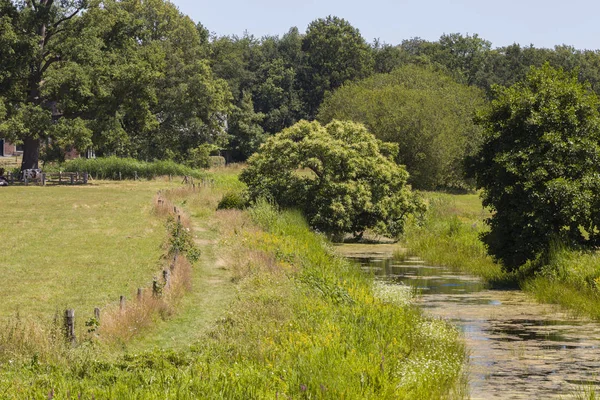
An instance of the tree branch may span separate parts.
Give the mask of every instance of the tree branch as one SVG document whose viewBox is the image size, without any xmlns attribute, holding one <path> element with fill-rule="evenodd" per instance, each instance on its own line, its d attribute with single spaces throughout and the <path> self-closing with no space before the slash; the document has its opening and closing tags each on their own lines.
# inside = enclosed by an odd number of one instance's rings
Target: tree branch
<svg viewBox="0 0 600 400">
<path fill-rule="evenodd" d="M 309 169 L 320 179 L 322 179 L 323 175 L 322 177 L 322 172 L 320 172 L 312 167 L 310 166 L 305 166 Z"/>
<path fill-rule="evenodd" d="M 44 47 L 46 46 L 51 38 L 60 33 L 65 31 L 65 29 L 56 29 L 47 33 L 44 40 Z"/>
<path fill-rule="evenodd" d="M 53 64 L 61 60 L 61 58 L 60 56 L 56 56 L 47 60 L 42 67 L 40 71 L 40 74 L 44 74 L 47 69 Z"/>
<path fill-rule="evenodd" d="M 51 26 L 56 29 L 61 24 L 71 19 L 79 13 L 82 9 L 83 8 L 77 8 L 73 13 L 59 20 Z"/>
</svg>

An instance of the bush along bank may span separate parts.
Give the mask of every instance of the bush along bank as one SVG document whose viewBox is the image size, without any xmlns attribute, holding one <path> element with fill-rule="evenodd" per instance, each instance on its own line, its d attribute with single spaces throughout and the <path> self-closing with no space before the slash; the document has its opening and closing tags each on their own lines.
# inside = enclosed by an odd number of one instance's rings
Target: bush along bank
<svg viewBox="0 0 600 400">
<path fill-rule="evenodd" d="M 21 389 L 14 398 L 48 396 L 50 390 L 56 398 L 80 395 L 84 398 L 181 399 L 208 398 L 246 399 L 251 398 L 393 399 L 402 398 L 437 398 L 460 397 L 464 387 L 463 365 L 466 351 L 456 330 L 443 322 L 423 318 L 418 309 L 408 303 L 404 292 L 395 292 L 393 287 L 378 287 L 354 265 L 333 255 L 324 239 L 309 230 L 304 220 L 298 213 L 277 211 L 267 203 L 260 203 L 246 211 L 218 210 L 222 247 L 228 250 L 223 256 L 237 284 L 239 297 L 204 339 L 184 351 L 156 351 L 135 355 L 127 355 L 111 361 L 98 361 L 98 357 L 82 355 L 79 360 L 61 368 L 46 366 L 11 366 L 1 380 Z"/>
<path fill-rule="evenodd" d="M 507 272 L 487 254 L 485 246 L 480 240 L 480 234 L 486 230 L 485 218 L 489 216 L 488 212 L 482 208 L 480 199 L 476 194 L 460 195 L 429 192 L 424 194 L 430 209 L 421 221 L 415 220 L 408 224 L 402 240 L 409 254 L 419 256 L 428 263 L 466 272 L 483 278 L 489 286 L 494 288 L 511 287 L 520 288 L 536 297 L 541 302 L 560 305 L 573 312 L 600 320 L 600 256 L 597 251 L 570 249 L 563 246 L 559 243 L 554 243 L 546 256 L 527 263 L 512 273 Z"/>
</svg>

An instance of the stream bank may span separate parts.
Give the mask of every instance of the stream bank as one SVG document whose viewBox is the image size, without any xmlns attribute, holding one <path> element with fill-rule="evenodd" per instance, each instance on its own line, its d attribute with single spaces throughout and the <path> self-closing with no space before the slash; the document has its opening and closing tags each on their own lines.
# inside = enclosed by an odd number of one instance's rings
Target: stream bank
<svg viewBox="0 0 600 400">
<path fill-rule="evenodd" d="M 392 246 L 386 245 L 336 245 L 337 252 L 360 263 L 364 270 L 375 275 L 377 279 L 393 284 L 410 285 L 417 294 L 416 302 L 428 316 L 443 319 L 457 326 L 463 333 L 469 354 L 469 372 L 470 394 L 472 399 L 533 399 L 564 398 L 588 390 L 600 390 L 600 325 L 590 320 L 571 316 L 555 306 L 537 303 L 519 290 L 487 290 L 481 278 L 440 267 L 428 266 L 419 259 L 411 258 L 406 260 L 394 259 Z"/>
</svg>

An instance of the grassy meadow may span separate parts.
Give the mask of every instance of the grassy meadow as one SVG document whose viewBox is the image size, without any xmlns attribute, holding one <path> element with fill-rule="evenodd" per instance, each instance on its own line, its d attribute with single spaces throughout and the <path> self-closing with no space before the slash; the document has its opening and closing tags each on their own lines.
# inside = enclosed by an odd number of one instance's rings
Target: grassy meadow
<svg viewBox="0 0 600 400">
<path fill-rule="evenodd" d="M 66 213 L 45 214 L 45 225 L 54 225 L 58 236 L 67 232 L 72 240 L 91 239 L 98 233 L 96 260 L 109 273 L 123 274 L 100 290 L 91 284 L 85 297 L 83 291 L 69 294 L 74 300 L 84 296 L 87 310 L 103 301 L 115 302 L 106 292 L 117 294 L 148 282 L 161 264 L 161 257 L 169 249 L 165 226 L 168 209 L 157 205 L 155 194 L 160 188 L 169 208 L 176 206 L 184 211 L 184 226 L 201 253 L 185 278 L 190 286 L 164 317 L 155 319 L 135 335 L 119 335 L 118 346 L 104 346 L 111 327 L 101 321 L 94 331 L 74 346 L 54 343 L 61 357 L 40 357 L 33 348 L 13 349 L 10 360 L 0 356 L 0 397 L 9 399 L 32 398 L 126 398 L 130 399 L 259 398 L 383 399 L 390 398 L 461 398 L 465 396 L 465 350 L 458 331 L 442 321 L 425 319 L 410 300 L 410 294 L 400 288 L 374 285 L 371 277 L 360 272 L 356 266 L 335 255 L 324 238 L 310 231 L 298 212 L 280 212 L 264 201 L 247 210 L 214 210 L 224 194 L 241 190 L 234 170 L 223 169 L 213 173 L 214 187 L 190 188 L 161 181 L 106 183 L 88 187 L 11 188 L 15 195 L 47 192 L 55 203 L 67 208 L 68 229 L 59 227 Z M 47 253 L 44 247 L 27 247 L 27 251 L 48 260 L 48 269 L 57 268 L 53 275 L 46 275 L 45 286 L 55 285 L 81 266 L 81 260 L 69 264 L 64 252 Z M 24 305 L 20 315 L 53 313 L 56 306 L 34 304 L 27 295 L 16 294 Z M 122 204 L 109 213 L 112 217 L 101 217 L 105 203 L 122 199 Z M 118 255 L 101 252 L 115 241 Z M 0 351 L 11 335 L 5 331 L 0 334 Z M 131 213 L 137 215 L 138 222 L 123 222 Z M 122 241 L 137 239 L 136 250 Z M 121 266 L 127 261 L 139 265 Z M 87 276 L 77 270 L 74 276 Z M 21 207 L 13 200 L 15 211 Z M 14 268 L 9 261 L 4 268 Z"/>
<path fill-rule="evenodd" d="M 3 188 L 0 197 L 2 208 L 0 267 L 4 273 L 4 281 L 11 283 L 3 285 L 0 291 L 3 300 L 0 304 L 0 317 L 16 315 L 46 318 L 68 307 L 74 308 L 78 314 L 92 313 L 93 309 L 118 300 L 120 295 L 128 296 L 139 287 L 147 286 L 159 268 L 166 234 L 163 222 L 153 214 L 152 198 L 156 191 L 170 185 L 166 182 L 131 182 L 117 183 L 102 181 L 88 186 L 16 187 Z"/>
</svg>

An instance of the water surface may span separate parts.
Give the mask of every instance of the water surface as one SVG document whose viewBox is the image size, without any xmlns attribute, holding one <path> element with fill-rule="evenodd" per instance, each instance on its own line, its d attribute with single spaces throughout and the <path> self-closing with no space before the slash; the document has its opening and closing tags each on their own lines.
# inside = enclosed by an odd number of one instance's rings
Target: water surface
<svg viewBox="0 0 600 400">
<path fill-rule="evenodd" d="M 411 285 L 419 294 L 417 302 L 429 315 L 447 320 L 454 324 L 463 332 L 470 355 L 469 375 L 471 399 L 532 399 L 569 398 L 577 391 L 581 392 L 584 386 L 594 387 L 600 392 L 600 325 L 585 319 L 573 317 L 553 306 L 538 304 L 519 290 L 487 290 L 479 278 L 438 267 L 428 266 L 416 259 L 405 261 L 394 260 L 389 246 L 371 245 L 361 252 L 354 247 L 343 245 L 336 248 L 343 254 L 360 262 L 364 269 L 373 273 L 379 279 L 398 284 Z"/>
</svg>

